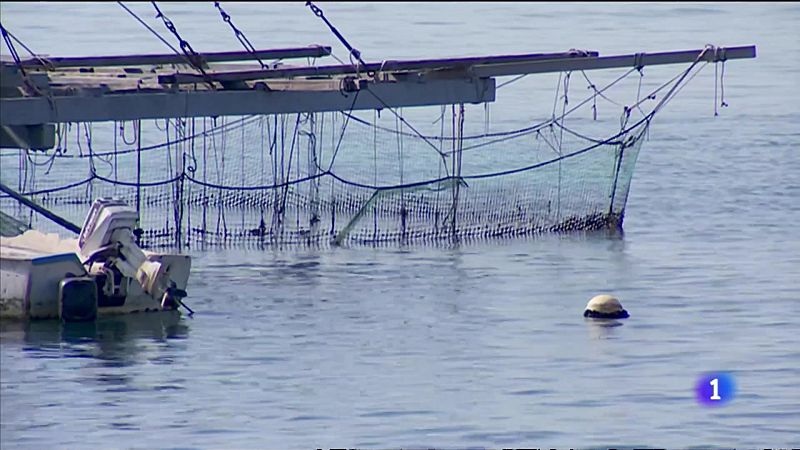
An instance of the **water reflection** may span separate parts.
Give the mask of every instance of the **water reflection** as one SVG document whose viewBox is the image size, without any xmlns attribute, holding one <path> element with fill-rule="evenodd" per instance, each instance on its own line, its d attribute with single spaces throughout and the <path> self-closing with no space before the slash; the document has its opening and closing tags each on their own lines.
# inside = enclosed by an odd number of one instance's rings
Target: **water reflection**
<svg viewBox="0 0 800 450">
<path fill-rule="evenodd" d="M 588 324 L 591 337 L 594 339 L 614 339 L 618 327 L 625 325 L 621 320 L 605 319 L 585 318 L 585 320 Z"/>
<path fill-rule="evenodd" d="M 165 342 L 172 339 L 182 339 L 188 337 L 189 326 L 177 311 L 102 317 L 93 322 L 71 323 L 64 323 L 55 320 L 41 321 L 18 321 L 0 322 L 0 338 L 4 344 L 18 342 L 23 343 L 23 351 L 33 358 L 93 358 L 103 361 L 110 366 L 127 366 L 137 360 L 144 347 L 142 342 Z"/>
</svg>

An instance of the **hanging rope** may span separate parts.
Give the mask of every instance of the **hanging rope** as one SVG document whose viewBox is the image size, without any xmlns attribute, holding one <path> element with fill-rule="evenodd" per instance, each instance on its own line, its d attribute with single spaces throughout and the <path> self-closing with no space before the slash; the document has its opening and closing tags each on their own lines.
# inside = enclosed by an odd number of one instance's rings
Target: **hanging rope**
<svg viewBox="0 0 800 450">
<path fill-rule="evenodd" d="M 340 134 L 338 142 L 336 146 L 332 155 L 331 161 L 327 170 L 325 171 L 327 172 L 331 171 L 335 162 L 336 157 L 338 153 L 348 125 L 353 110 L 356 104 L 360 91 L 361 90 L 357 90 L 355 95 L 351 104 L 349 113 L 347 115 Z M 320 167 L 319 170 L 323 170 Z"/>
<path fill-rule="evenodd" d="M 714 104 L 714 116 L 719 116 L 717 104 L 718 90 L 719 88 L 720 100 L 719 107 L 727 107 L 728 105 L 724 99 L 724 83 L 725 57 L 723 52 L 721 58 L 721 74 L 719 69 L 720 63 L 715 61 L 715 81 Z"/>
<path fill-rule="evenodd" d="M 256 50 L 241 30 L 236 27 L 233 23 L 231 17 L 222 7 L 219 2 L 214 2 L 215 7 L 218 9 L 223 20 L 225 22 L 230 26 L 233 31 L 235 36 L 246 50 L 258 61 L 263 69 L 267 69 L 270 67 L 260 59 L 256 54 Z"/>
<path fill-rule="evenodd" d="M 564 116 L 558 116 L 538 123 L 534 125 L 514 130 L 465 136 L 460 139 L 466 141 L 494 137 L 506 137 L 534 133 L 543 128 L 549 126 L 556 121 L 563 119 Z M 607 98 L 602 94 L 626 78 L 636 70 L 634 68 L 629 70 L 601 89 L 595 91 L 596 95 Z M 424 135 L 406 132 L 404 136 L 417 137 L 427 140 L 444 141 L 456 140 L 451 136 L 442 136 Z M 353 120 L 363 125 L 377 128 L 390 133 L 396 133 L 397 130 L 372 124 L 352 115 Z M 585 99 L 567 111 L 566 115 L 571 114 L 594 99 L 595 95 Z M 643 101 L 651 98 L 655 98 L 655 94 L 673 82 L 679 75 L 677 75 L 654 91 L 647 97 Z M 613 102 L 619 106 L 624 106 L 615 102 Z M 382 100 L 376 96 L 377 100 L 382 101 Z M 477 147 L 483 146 L 480 143 Z M 557 97 L 555 103 L 557 107 Z M 555 115 L 555 105 L 553 113 Z"/>
<path fill-rule="evenodd" d="M 723 59 L 721 62 L 720 84 L 721 92 L 721 107 L 728 107 L 729 105 L 725 101 L 724 93 L 725 95 L 724 86 L 725 64 L 726 60 Z"/>
<path fill-rule="evenodd" d="M 643 115 L 645 115 L 644 111 L 642 110 L 640 106 L 641 102 L 641 93 L 642 81 L 644 76 L 643 71 L 643 67 L 638 67 L 636 68 L 639 73 L 638 85 L 637 92 L 637 100 L 635 106 L 640 112 Z"/>
<path fill-rule="evenodd" d="M 390 106 L 381 98 L 377 94 L 367 87 L 365 90 L 369 93 L 376 99 L 398 119 L 407 126 L 413 131 L 415 136 L 420 138 L 429 146 L 436 152 L 439 154 L 446 166 L 446 153 L 443 152 L 432 143 L 430 141 L 427 137 L 422 134 L 402 117 Z M 347 115 L 350 117 L 350 114 Z"/>
<path fill-rule="evenodd" d="M 130 142 L 126 139 L 125 134 L 125 121 L 119 121 L 119 135 L 122 139 L 123 143 L 127 145 L 132 145 L 136 143 L 136 123 L 137 122 L 133 121 L 133 136 Z M 115 149 L 115 155 L 117 152 L 115 147 Z"/>
</svg>

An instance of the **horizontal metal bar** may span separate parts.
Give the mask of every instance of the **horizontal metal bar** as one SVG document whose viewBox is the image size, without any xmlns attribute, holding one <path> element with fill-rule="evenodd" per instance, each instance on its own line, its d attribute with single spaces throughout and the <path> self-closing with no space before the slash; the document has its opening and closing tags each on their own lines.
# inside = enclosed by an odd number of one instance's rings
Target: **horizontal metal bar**
<svg viewBox="0 0 800 450">
<path fill-rule="evenodd" d="M 576 70 L 590 70 L 629 67 L 640 67 L 656 65 L 688 63 L 694 62 L 705 49 L 692 50 L 654 53 L 643 53 L 601 57 L 590 57 L 548 61 L 514 63 L 494 65 L 482 65 L 474 67 L 472 73 L 479 77 L 490 77 L 567 71 Z M 756 46 L 740 46 L 742 47 L 717 48 L 711 49 L 704 54 L 702 60 L 712 62 L 734 59 L 756 58 Z"/>
<path fill-rule="evenodd" d="M 186 63 L 185 55 L 169 54 L 151 54 L 147 55 L 130 55 L 83 57 L 43 57 L 44 63 L 39 59 L 29 59 L 21 62 L 24 68 L 41 68 L 48 64 L 53 67 L 99 67 L 180 64 Z M 306 47 L 261 50 L 257 50 L 253 53 L 245 51 L 215 52 L 198 54 L 202 60 L 207 63 L 256 60 L 256 58 L 263 59 L 280 59 L 329 56 L 332 48 L 328 46 L 310 46 Z"/>
<path fill-rule="evenodd" d="M 29 125 L 64 122 L 120 121 L 125 120 L 166 118 L 334 111 L 381 109 L 387 107 L 400 107 L 490 102 L 495 100 L 495 79 L 452 79 L 421 82 L 366 82 L 356 98 L 356 92 L 292 90 L 282 91 L 246 90 L 194 91 L 162 93 L 140 93 L 110 94 L 95 96 L 52 96 L 53 109 L 47 98 L 33 97 L 0 99 L 0 125 Z"/>
<path fill-rule="evenodd" d="M 494 64 L 568 59 L 589 56 L 598 56 L 597 52 L 570 51 L 572 52 L 489 56 L 439 59 L 405 60 L 389 60 L 379 63 L 371 63 L 358 67 L 354 65 L 335 65 L 267 70 L 257 70 L 214 73 L 208 74 L 211 80 L 223 82 L 262 79 L 285 78 L 304 76 L 324 76 L 361 73 L 368 72 L 384 72 L 413 71 L 431 69 L 460 69 L 479 64 Z M 180 73 L 172 75 L 163 75 L 158 77 L 160 83 L 164 84 L 179 83 L 200 83 L 205 80 L 203 76 L 189 73 Z"/>
</svg>

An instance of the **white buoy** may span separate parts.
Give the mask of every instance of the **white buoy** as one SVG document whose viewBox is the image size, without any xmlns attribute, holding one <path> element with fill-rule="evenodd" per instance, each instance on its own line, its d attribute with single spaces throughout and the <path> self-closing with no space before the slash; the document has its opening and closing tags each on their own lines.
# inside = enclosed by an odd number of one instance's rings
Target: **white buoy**
<svg viewBox="0 0 800 450">
<path fill-rule="evenodd" d="M 594 297 L 589 301 L 584 312 L 584 317 L 606 319 L 615 319 L 628 318 L 629 316 L 628 312 L 624 309 L 617 298 L 606 294 L 602 294 Z"/>
</svg>

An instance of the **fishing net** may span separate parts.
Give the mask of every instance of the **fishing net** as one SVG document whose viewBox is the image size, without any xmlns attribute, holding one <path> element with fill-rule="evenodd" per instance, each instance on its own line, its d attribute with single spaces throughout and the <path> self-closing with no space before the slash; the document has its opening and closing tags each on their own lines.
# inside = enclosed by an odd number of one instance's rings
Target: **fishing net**
<svg viewBox="0 0 800 450">
<path fill-rule="evenodd" d="M 18 150 L 2 152 L 1 180 L 32 200 L 80 226 L 92 200 L 101 197 L 118 197 L 139 211 L 139 243 L 146 247 L 228 245 L 262 246 L 401 243 L 415 243 L 621 228 L 636 160 L 654 114 L 685 80 L 694 65 L 654 91 L 662 94 L 637 95 L 637 104 L 623 108 L 622 120 L 608 132 L 608 124 L 596 121 L 596 103 L 604 91 L 590 84 L 590 94 L 575 106 L 567 102 L 567 74 L 560 74 L 553 115 L 535 124 L 509 131 L 493 132 L 474 118 L 484 116 L 481 105 L 450 105 L 421 108 L 429 117 L 419 111 L 385 110 L 141 121 L 121 123 L 59 124 L 56 149 L 40 152 Z M 45 231 L 54 227 L 8 196 L 1 196 L 2 211 Z M 641 108 L 648 102 L 655 105 L 646 112 Z"/>
</svg>

